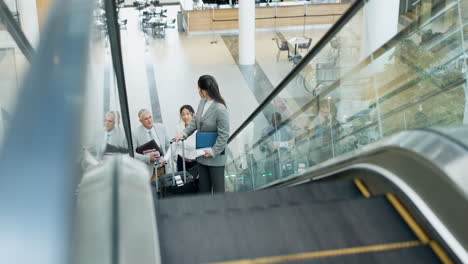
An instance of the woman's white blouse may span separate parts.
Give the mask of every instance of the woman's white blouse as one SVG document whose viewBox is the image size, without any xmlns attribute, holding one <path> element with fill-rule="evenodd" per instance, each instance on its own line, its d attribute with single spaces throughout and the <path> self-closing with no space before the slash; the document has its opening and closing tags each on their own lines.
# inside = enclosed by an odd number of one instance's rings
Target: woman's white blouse
<svg viewBox="0 0 468 264">
<path fill-rule="evenodd" d="M 184 140 L 185 154 L 185 158 L 188 159 L 195 160 L 197 156 L 196 149 L 196 143 L 195 134 L 194 134 Z M 172 143 L 174 144 L 173 148 L 175 153 L 181 156 L 182 156 L 182 142 L 178 142 L 176 143 Z M 177 126 L 176 131 L 177 129 L 177 134 L 182 134 L 183 129 L 185 128 L 185 124 L 181 121 Z M 169 150 L 165 156 L 165 160 L 169 160 L 168 159 L 172 154 L 170 148 Z M 177 156 L 173 157 L 173 158 L 177 159 Z"/>
</svg>

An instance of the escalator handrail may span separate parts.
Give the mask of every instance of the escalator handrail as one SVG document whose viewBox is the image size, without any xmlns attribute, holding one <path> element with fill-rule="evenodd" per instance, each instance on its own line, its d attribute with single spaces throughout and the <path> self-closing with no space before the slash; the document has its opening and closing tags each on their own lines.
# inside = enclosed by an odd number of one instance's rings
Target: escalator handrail
<svg viewBox="0 0 468 264">
<path fill-rule="evenodd" d="M 283 187 L 297 185 L 305 182 L 332 178 L 347 171 L 358 170 L 371 171 L 388 180 L 397 189 L 410 199 L 445 243 L 460 260 L 468 261 L 468 237 L 464 220 L 468 218 L 468 212 L 455 208 L 455 204 L 459 206 L 468 204 L 468 186 L 463 186 L 461 180 L 465 177 L 468 166 L 468 149 L 466 145 L 448 135 L 444 135 L 442 132 L 429 129 L 420 129 L 401 132 L 372 144 L 367 145 L 360 149 L 317 165 L 308 169 L 299 175 L 293 175 L 276 181 L 260 188 Z M 402 173 L 396 173 L 387 169 L 380 164 L 375 164 L 371 161 L 371 157 L 389 151 L 396 151 L 407 153 L 410 156 L 418 158 L 418 163 L 426 165 L 433 169 L 433 175 L 424 175 L 419 178 L 419 184 L 414 184 L 414 179 L 407 178 Z M 440 198 L 434 196 L 433 190 L 424 190 L 424 187 L 436 180 L 444 184 L 443 188 L 450 190 L 460 198 L 450 202 L 453 208 L 452 214 L 443 216 L 446 221 L 441 221 L 441 215 L 437 213 L 437 209 L 441 204 L 433 201 Z M 461 128 L 468 133 L 468 127 Z M 406 168 L 399 168 L 401 172 Z"/>
<path fill-rule="evenodd" d="M 108 158 L 101 164 L 87 171 L 84 175 L 77 191 L 76 214 L 76 233 L 74 239 L 74 264 L 100 263 L 104 264 L 125 263 L 144 263 L 161 264 L 160 238 L 158 234 L 157 221 L 152 191 L 148 181 L 148 171 L 146 166 L 142 163 L 125 155 L 116 155 Z M 127 246 L 137 242 L 139 246 Z"/>
<path fill-rule="evenodd" d="M 26 74 L 19 92 L 19 99 L 0 154 L 0 207 L 2 211 L 0 222 L 0 233 L 10 235 L 3 238 L 16 242 L 10 245 L 10 250 L 3 250 L 0 256 L 0 263 L 46 263 L 55 264 L 70 263 L 73 208 L 73 192 L 75 181 L 78 177 L 76 167 L 76 139 L 79 138 L 81 96 L 86 85 L 86 77 L 88 62 L 88 52 L 94 0 L 62 0 L 53 2 L 37 51 Z M 28 253 L 19 255 L 26 248 Z"/>
<path fill-rule="evenodd" d="M 109 40 L 113 65 L 117 84 L 118 94 L 123 125 L 128 146 L 129 154 L 132 158 L 134 156 L 131 125 L 128 102 L 127 91 L 126 86 L 121 44 L 120 29 L 118 21 L 117 4 L 115 0 L 105 0 L 104 2 L 107 28 L 109 36 Z"/>
<path fill-rule="evenodd" d="M 294 68 L 291 72 L 289 72 L 286 76 L 278 85 L 262 102 L 248 117 L 233 133 L 228 140 L 228 144 L 246 127 L 265 109 L 268 105 L 299 73 L 303 69 L 308 65 L 311 60 L 317 56 L 320 52 L 340 31 L 354 16 L 365 4 L 366 0 L 356 0 L 348 9 L 338 20 L 325 34 L 317 43 L 307 54 Z"/>
</svg>

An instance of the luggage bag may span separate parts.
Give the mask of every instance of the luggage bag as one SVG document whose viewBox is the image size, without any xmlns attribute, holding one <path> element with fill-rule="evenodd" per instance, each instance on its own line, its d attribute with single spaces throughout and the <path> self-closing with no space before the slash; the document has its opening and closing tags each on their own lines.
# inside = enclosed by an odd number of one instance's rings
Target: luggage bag
<svg viewBox="0 0 468 264">
<path fill-rule="evenodd" d="M 175 169 L 173 165 L 174 161 L 170 158 L 169 158 L 168 162 L 173 173 L 168 173 L 161 176 L 159 181 L 160 193 L 160 197 L 164 198 L 169 196 L 196 193 L 196 187 L 193 175 L 186 170 L 185 161 L 185 155 L 184 140 L 182 140 L 182 158 L 184 159 L 183 166 L 183 171 L 179 172 L 175 172 L 176 168 Z M 173 151 L 173 142 L 171 139 L 170 145 L 172 154 L 176 154 Z"/>
</svg>

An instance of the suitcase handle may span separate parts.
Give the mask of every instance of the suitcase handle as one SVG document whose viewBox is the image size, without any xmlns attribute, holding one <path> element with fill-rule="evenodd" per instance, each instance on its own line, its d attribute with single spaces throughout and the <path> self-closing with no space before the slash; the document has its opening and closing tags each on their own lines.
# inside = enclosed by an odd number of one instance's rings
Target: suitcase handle
<svg viewBox="0 0 468 264">
<path fill-rule="evenodd" d="M 184 183 L 187 183 L 186 175 L 186 171 L 185 156 L 185 150 L 184 141 L 186 140 L 182 139 L 181 142 L 182 140 L 182 159 L 183 169 Z"/>
<path fill-rule="evenodd" d="M 182 158 L 183 170 L 184 184 L 187 183 L 186 172 L 185 155 L 185 150 L 184 143 L 185 139 L 181 139 L 180 141 L 182 141 Z M 172 172 L 173 184 L 175 184 L 175 168 L 174 170 L 172 163 L 174 162 L 171 162 L 171 168 Z M 172 155 L 176 154 L 173 149 L 173 143 L 176 141 L 172 140 L 170 142 L 170 146 Z"/>
</svg>

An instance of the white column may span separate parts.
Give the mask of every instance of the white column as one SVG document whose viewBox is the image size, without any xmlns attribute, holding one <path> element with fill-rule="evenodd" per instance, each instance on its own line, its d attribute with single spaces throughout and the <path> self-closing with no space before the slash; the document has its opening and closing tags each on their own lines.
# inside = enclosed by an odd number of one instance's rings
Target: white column
<svg viewBox="0 0 468 264">
<path fill-rule="evenodd" d="M 376 0 L 369 0 L 364 7 L 362 36 L 361 53 L 362 59 L 370 55 L 397 34 L 398 30 L 399 6 L 399 0 L 386 0 L 382 1 Z M 366 70 L 368 76 L 372 78 L 376 108 L 378 124 L 379 138 L 383 137 L 384 132 L 381 118 L 382 116 L 379 101 L 380 95 L 378 89 L 380 86 L 377 82 L 376 74 L 383 72 L 385 64 L 390 63 L 392 51 L 385 51 L 387 52 L 377 58 L 371 57 L 371 63 Z"/>
<path fill-rule="evenodd" d="M 242 65 L 253 65 L 255 62 L 255 0 L 239 0 L 239 63 Z"/>
<path fill-rule="evenodd" d="M 37 47 L 39 40 L 39 23 L 37 9 L 36 0 L 17 0 L 18 10 L 20 17 L 21 27 L 27 38 L 33 47 Z"/>
<path fill-rule="evenodd" d="M 399 5 L 399 0 L 384 0 L 386 1 L 371 0 L 365 5 L 364 10 L 363 28 L 362 37 L 362 44 L 361 55 L 363 58 L 368 56 L 377 49 L 393 37 L 395 36 L 398 31 Z"/>
</svg>

